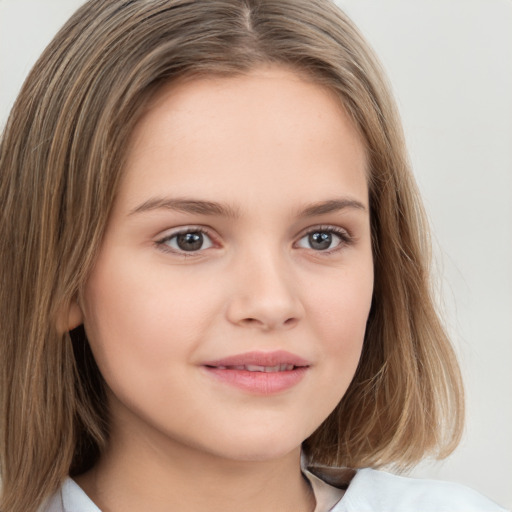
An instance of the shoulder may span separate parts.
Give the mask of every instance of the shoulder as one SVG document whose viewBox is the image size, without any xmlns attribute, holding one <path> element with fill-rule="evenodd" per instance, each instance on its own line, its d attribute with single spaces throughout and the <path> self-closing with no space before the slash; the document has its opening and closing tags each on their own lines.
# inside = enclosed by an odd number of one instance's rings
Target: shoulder
<svg viewBox="0 0 512 512">
<path fill-rule="evenodd" d="M 43 505 L 39 508 L 37 512 L 101 512 L 74 480 L 68 477 L 63 483 L 60 489 Z"/>
<path fill-rule="evenodd" d="M 457 483 L 405 477 L 371 469 L 363 469 L 358 471 L 349 485 L 344 497 L 333 510 L 333 512 L 409 512 L 413 511 L 432 512 L 507 512 L 503 508 L 474 490 Z"/>
</svg>

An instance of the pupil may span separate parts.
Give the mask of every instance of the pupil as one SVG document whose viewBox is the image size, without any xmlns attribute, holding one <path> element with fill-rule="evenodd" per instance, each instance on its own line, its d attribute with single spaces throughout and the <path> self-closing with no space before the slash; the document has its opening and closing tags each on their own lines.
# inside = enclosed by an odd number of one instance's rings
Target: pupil
<svg viewBox="0 0 512 512">
<path fill-rule="evenodd" d="M 325 232 L 317 232 L 309 235 L 309 240 L 310 246 L 314 249 L 321 250 L 328 249 L 332 242 L 332 234 Z"/>
<path fill-rule="evenodd" d="M 192 233 L 185 233 L 177 235 L 177 244 L 180 249 L 186 251 L 193 251 L 198 250 L 202 247 L 203 243 L 203 237 L 202 233 L 198 232 Z"/>
</svg>

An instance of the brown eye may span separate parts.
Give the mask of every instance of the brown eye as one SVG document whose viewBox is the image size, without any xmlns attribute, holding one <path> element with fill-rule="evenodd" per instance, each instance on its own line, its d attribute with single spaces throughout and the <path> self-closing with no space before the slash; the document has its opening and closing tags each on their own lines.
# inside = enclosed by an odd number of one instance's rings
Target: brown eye
<svg viewBox="0 0 512 512">
<path fill-rule="evenodd" d="M 197 230 L 191 230 L 172 235 L 161 241 L 160 244 L 168 247 L 176 252 L 197 252 L 209 248 L 213 246 L 212 240 L 207 234 Z"/>
<path fill-rule="evenodd" d="M 188 233 L 177 235 L 176 239 L 176 243 L 178 247 L 182 250 L 187 251 L 196 251 L 202 248 L 204 238 L 202 233 L 197 232 L 195 233 Z"/>
</svg>

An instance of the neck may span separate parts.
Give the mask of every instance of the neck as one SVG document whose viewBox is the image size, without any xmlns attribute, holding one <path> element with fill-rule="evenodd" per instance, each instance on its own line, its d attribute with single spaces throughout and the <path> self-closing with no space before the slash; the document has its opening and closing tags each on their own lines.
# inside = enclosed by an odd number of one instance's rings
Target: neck
<svg viewBox="0 0 512 512">
<path fill-rule="evenodd" d="M 99 461 L 90 471 L 77 477 L 76 481 L 103 512 L 133 512 L 143 510 L 158 512 L 173 510 L 223 512 L 244 510 L 244 512 L 280 511 L 311 512 L 315 506 L 314 496 L 300 469 L 300 447 L 287 454 L 268 460 L 233 460 L 216 456 L 175 442 L 158 433 L 125 431 L 114 427 L 108 448 Z"/>
</svg>

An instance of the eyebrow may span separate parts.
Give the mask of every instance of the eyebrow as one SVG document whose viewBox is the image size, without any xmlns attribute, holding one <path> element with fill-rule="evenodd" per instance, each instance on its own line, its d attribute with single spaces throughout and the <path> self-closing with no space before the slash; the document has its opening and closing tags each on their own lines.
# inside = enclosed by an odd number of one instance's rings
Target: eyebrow
<svg viewBox="0 0 512 512">
<path fill-rule="evenodd" d="M 335 212 L 347 209 L 354 209 L 363 211 L 363 212 L 367 210 L 366 206 L 361 202 L 357 200 L 349 198 L 337 198 L 328 200 L 309 204 L 298 212 L 298 217 L 303 218 L 317 216 Z"/>
<path fill-rule="evenodd" d="M 186 213 L 193 213 L 203 215 L 209 215 L 222 216 L 232 218 L 239 218 L 239 211 L 235 208 L 228 205 L 223 205 L 217 202 L 184 198 L 163 198 L 155 197 L 146 201 L 130 211 L 130 215 L 159 209 L 165 209 L 179 211 Z"/>
<path fill-rule="evenodd" d="M 202 215 L 219 216 L 231 218 L 235 219 L 240 217 L 239 209 L 233 206 L 212 201 L 201 200 L 188 198 L 173 198 L 155 197 L 148 200 L 131 210 L 129 215 L 161 209 L 165 209 Z M 297 212 L 297 218 L 304 218 L 318 216 L 347 209 L 354 209 L 364 211 L 367 209 L 363 203 L 357 200 L 349 198 L 337 198 L 308 204 Z"/>
</svg>

